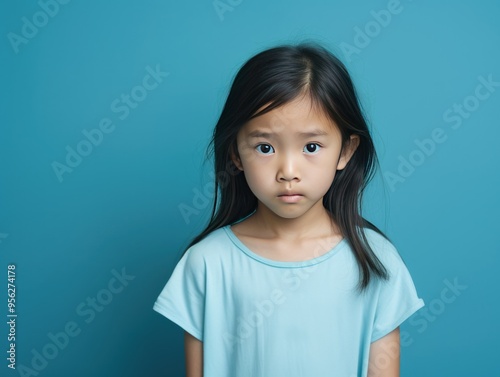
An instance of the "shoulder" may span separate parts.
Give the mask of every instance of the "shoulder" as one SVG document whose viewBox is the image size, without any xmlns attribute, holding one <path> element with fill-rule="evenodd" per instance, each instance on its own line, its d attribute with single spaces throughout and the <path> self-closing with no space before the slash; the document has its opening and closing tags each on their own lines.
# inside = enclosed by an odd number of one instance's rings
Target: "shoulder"
<svg viewBox="0 0 500 377">
<path fill-rule="evenodd" d="M 363 228 L 363 231 L 370 245 L 376 248 L 388 249 L 392 249 L 394 250 L 396 249 L 392 243 L 382 234 L 372 229 L 368 228 Z"/>
<path fill-rule="evenodd" d="M 383 235 L 376 231 L 369 228 L 363 228 L 364 233 L 370 246 L 370 247 L 376 256 L 384 266 L 390 270 L 396 270 L 401 267 L 404 263 L 402 259 L 400 254 L 394 244 Z"/>
<path fill-rule="evenodd" d="M 206 263 L 209 260 L 219 256 L 227 254 L 223 252 L 228 250 L 229 244 L 225 227 L 221 227 L 213 231 L 207 235 L 201 240 L 187 249 L 184 257 L 192 264 Z"/>
</svg>

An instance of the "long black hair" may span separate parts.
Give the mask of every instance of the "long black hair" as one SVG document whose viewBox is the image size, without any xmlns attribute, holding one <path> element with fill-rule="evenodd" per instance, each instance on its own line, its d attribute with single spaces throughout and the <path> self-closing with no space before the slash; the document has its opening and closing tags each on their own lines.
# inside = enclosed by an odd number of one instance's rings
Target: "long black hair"
<svg viewBox="0 0 500 377">
<path fill-rule="evenodd" d="M 373 176 L 376 168 L 379 164 L 374 145 L 354 86 L 345 65 L 326 48 L 315 42 L 303 42 L 295 45 L 285 44 L 262 51 L 249 59 L 236 74 L 207 150 L 207 160 L 214 154 L 215 183 L 213 209 L 210 220 L 205 229 L 191 241 L 182 254 L 213 231 L 226 225 L 231 224 L 251 214 L 257 207 L 257 199 L 250 189 L 243 173 L 234 165 L 231 155 L 237 155 L 236 138 L 241 127 L 253 118 L 266 113 L 295 99 L 306 91 L 313 103 L 319 106 L 337 125 L 342 135 L 342 148 L 349 142 L 351 134 L 359 135 L 360 142 L 345 168 L 336 172 L 333 182 L 323 198 L 323 205 L 337 224 L 343 236 L 349 244 L 358 263 L 360 277 L 357 288 L 362 293 L 370 283 L 370 272 L 383 279 L 388 280 L 388 272 L 373 252 L 363 231 L 365 227 L 374 230 L 389 240 L 387 236 L 373 224 L 361 216 L 361 206 L 364 189 Z"/>
</svg>

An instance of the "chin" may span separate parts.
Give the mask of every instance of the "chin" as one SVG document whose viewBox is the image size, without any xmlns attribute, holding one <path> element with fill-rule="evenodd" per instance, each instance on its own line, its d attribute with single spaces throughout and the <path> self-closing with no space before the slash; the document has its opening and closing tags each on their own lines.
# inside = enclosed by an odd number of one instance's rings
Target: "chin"
<svg viewBox="0 0 500 377">
<path fill-rule="evenodd" d="M 303 208 L 297 208 L 300 206 L 293 204 L 289 204 L 289 207 L 286 209 L 281 208 L 277 208 L 273 209 L 268 207 L 271 212 L 275 215 L 281 218 L 292 219 L 298 218 L 305 214 L 310 208 L 305 209 L 301 206 Z"/>
</svg>

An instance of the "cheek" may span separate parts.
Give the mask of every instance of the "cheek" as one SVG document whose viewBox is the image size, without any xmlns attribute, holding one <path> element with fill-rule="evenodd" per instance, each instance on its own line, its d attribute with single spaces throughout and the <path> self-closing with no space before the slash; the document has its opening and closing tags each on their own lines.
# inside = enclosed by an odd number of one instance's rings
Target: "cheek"
<svg viewBox="0 0 500 377">
<path fill-rule="evenodd" d="M 326 192 L 331 185 L 333 181 L 336 174 L 336 173 L 335 169 L 334 171 L 330 172 L 327 174 L 322 175 L 322 180 L 321 185 L 323 188 L 323 190 L 326 194 Z"/>
<path fill-rule="evenodd" d="M 250 188 L 254 193 L 258 193 L 270 187 L 267 186 L 272 186 L 272 173 L 268 172 L 265 168 L 261 167 L 263 166 L 257 167 L 250 164 L 245 167 L 244 173 L 246 180 Z"/>
<path fill-rule="evenodd" d="M 254 194 L 258 197 L 262 195 L 267 195 L 276 189 L 274 180 L 274 176 L 272 172 L 261 166 L 256 169 L 248 168 L 243 171 L 246 180 L 248 185 Z"/>
<path fill-rule="evenodd" d="M 303 180 L 306 182 L 314 182 L 318 188 L 330 187 L 336 174 L 336 167 L 334 163 L 319 163 L 317 164 L 312 164 L 305 170 L 305 174 L 302 174 Z"/>
</svg>

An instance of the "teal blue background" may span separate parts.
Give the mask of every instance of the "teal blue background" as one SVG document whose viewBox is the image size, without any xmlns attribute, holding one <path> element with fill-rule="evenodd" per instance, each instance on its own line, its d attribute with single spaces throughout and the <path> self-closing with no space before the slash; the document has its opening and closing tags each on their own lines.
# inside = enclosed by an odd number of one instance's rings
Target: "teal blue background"
<svg viewBox="0 0 500 377">
<path fill-rule="evenodd" d="M 408 339 L 402 347 L 401 376 L 500 376 L 496 354 L 500 312 L 495 277 L 500 262 L 499 229 L 499 124 L 500 87 L 495 88 L 454 130 L 442 114 L 474 93 L 480 75 L 500 82 L 500 3 L 493 1 L 401 1 L 398 14 L 365 46 L 348 58 L 342 51 L 343 42 L 353 45 L 357 27 L 362 29 L 375 19 L 370 12 L 387 9 L 387 1 L 320 1 L 298 2 L 241 1 L 220 18 L 211 1 L 195 2 L 68 2 L 16 53 L 8 39 L 8 33 L 21 34 L 22 16 L 30 20 L 41 8 L 37 2 L 10 1 L 1 4 L 1 36 L 0 231 L 1 314 L 7 311 L 6 265 L 16 263 L 17 309 L 17 365 L 31 366 L 34 350 L 40 352 L 51 340 L 48 334 L 61 332 L 72 321 L 81 331 L 39 372 L 39 376 L 182 376 L 185 372 L 181 329 L 151 309 L 154 302 L 169 277 L 186 243 L 204 227 L 211 208 L 206 204 L 186 222 L 178 209 L 181 204 L 192 206 L 196 188 L 201 191 L 210 183 L 210 162 L 204 162 L 204 152 L 233 77 L 243 62 L 255 53 L 276 44 L 313 39 L 327 46 L 347 64 L 366 109 L 382 167 L 366 196 L 364 215 L 389 234 L 410 270 L 420 297 L 426 302 L 427 317 L 420 312 L 401 326 Z M 83 139 L 82 130 L 97 128 L 102 118 L 111 118 L 115 127 L 60 183 L 50 164 L 65 161 L 67 145 L 73 148 Z M 123 120 L 109 108 L 112 102 L 141 83 L 148 65 L 171 73 Z M 416 148 L 415 140 L 428 139 L 439 126 L 448 137 L 406 179 L 391 188 L 383 174 L 397 173 L 400 156 L 407 159 Z M 78 314 L 77 307 L 109 286 L 114 271 L 124 270 L 134 278 L 93 317 Z M 23 375 L 6 368 L 7 328 L 3 314 L 1 376 Z M 465 288 L 451 302 L 443 303 L 442 293 L 455 278 Z"/>
</svg>

